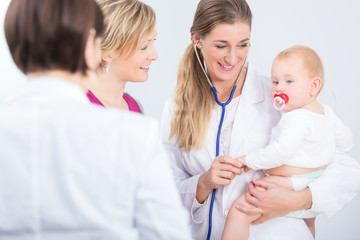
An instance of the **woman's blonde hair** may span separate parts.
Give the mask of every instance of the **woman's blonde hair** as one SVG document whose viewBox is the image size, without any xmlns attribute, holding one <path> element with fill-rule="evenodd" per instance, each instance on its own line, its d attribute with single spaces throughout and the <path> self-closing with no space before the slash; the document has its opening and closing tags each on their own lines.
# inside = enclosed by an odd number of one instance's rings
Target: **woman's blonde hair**
<svg viewBox="0 0 360 240">
<path fill-rule="evenodd" d="M 313 78 L 317 77 L 321 79 L 321 85 L 318 93 L 316 94 L 319 94 L 323 87 L 325 79 L 324 76 L 324 71 L 322 62 L 319 56 L 314 50 L 309 47 L 302 45 L 296 45 L 282 51 L 276 56 L 275 60 L 279 59 L 279 60 L 288 58 L 289 57 L 295 55 L 301 58 L 303 62 L 304 70 L 306 70 L 308 74 L 309 78 Z"/>
<path fill-rule="evenodd" d="M 197 60 L 194 50 L 194 43 L 191 43 L 186 49 L 179 64 L 177 78 L 177 83 L 174 94 L 175 106 L 175 112 L 171 122 L 170 138 L 175 137 L 179 147 L 189 151 L 193 148 L 199 149 L 203 144 L 207 131 L 209 122 L 211 117 L 211 113 L 214 103 L 211 93 L 211 89 Z M 209 34 L 216 25 L 222 23 L 233 24 L 239 21 L 246 23 L 251 27 L 252 15 L 251 11 L 245 0 L 201 0 L 198 5 L 195 14 L 192 26 L 190 30 L 191 36 L 196 33 L 202 38 Z M 201 61 L 203 61 L 203 57 L 200 50 L 196 50 L 199 54 Z"/>
<path fill-rule="evenodd" d="M 131 56 L 139 49 L 141 45 L 145 43 L 146 39 L 153 30 L 154 30 L 156 22 L 156 16 L 154 11 L 151 7 L 140 1 L 136 0 L 96 0 L 103 12 L 104 16 L 104 30 L 102 42 L 102 54 L 118 52 L 127 56 Z M 102 62 L 102 67 L 104 67 L 104 62 Z"/>
</svg>

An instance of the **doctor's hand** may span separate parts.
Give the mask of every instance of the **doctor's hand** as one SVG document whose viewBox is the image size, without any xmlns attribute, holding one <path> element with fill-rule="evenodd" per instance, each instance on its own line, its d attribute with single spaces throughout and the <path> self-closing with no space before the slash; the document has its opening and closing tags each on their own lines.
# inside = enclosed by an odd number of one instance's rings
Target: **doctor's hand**
<svg viewBox="0 0 360 240">
<path fill-rule="evenodd" d="M 224 185 L 229 185 L 236 174 L 239 175 L 241 174 L 241 169 L 242 165 L 237 159 L 226 156 L 217 156 L 214 160 L 209 170 L 202 174 L 199 179 L 197 187 L 196 198 L 199 203 L 203 203 L 206 199 L 212 190 Z"/>
<path fill-rule="evenodd" d="M 246 201 L 250 204 L 257 207 L 255 208 L 245 208 L 240 206 L 239 210 L 247 214 L 261 214 L 261 217 L 254 221 L 253 224 L 257 224 L 262 223 L 272 218 L 280 216 L 284 216 L 290 212 L 299 210 L 304 209 L 309 209 L 312 203 L 312 199 L 311 192 L 309 188 L 301 191 L 294 191 L 278 185 L 274 183 L 261 179 L 254 179 L 249 185 L 248 190 L 246 193 Z"/>
</svg>

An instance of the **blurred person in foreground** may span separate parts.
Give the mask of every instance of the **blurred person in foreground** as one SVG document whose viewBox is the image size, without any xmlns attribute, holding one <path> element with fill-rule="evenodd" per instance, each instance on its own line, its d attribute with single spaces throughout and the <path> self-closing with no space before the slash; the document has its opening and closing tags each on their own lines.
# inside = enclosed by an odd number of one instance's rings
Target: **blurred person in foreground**
<svg viewBox="0 0 360 240">
<path fill-rule="evenodd" d="M 92 77 L 101 60 L 100 44 L 103 27 L 103 17 L 99 6 L 92 0 L 14 0 L 10 3 L 5 20 L 5 33 L 10 52 L 15 63 L 28 79 L 26 84 L 10 97 L 0 112 L 0 239 L 180 239 L 188 238 L 189 234 L 186 221 L 187 216 L 182 206 L 172 178 L 165 153 L 160 144 L 157 123 L 149 118 L 114 109 L 106 109 L 90 103 L 86 95 L 88 83 L 97 78 Z"/>
</svg>

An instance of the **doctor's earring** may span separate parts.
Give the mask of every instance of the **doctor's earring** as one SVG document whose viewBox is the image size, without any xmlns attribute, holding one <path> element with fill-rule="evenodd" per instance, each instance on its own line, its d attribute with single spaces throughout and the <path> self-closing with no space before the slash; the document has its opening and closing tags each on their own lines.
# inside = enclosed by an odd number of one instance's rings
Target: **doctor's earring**
<svg viewBox="0 0 360 240">
<path fill-rule="evenodd" d="M 108 73 L 111 65 L 111 62 L 109 62 L 106 68 L 106 72 Z"/>
</svg>

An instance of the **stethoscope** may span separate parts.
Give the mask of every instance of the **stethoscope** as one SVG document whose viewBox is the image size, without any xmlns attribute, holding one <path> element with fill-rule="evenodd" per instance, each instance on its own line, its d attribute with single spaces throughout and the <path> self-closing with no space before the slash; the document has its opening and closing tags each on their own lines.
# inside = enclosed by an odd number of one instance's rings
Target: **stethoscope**
<svg viewBox="0 0 360 240">
<path fill-rule="evenodd" d="M 218 128 L 216 140 L 216 157 L 219 156 L 220 135 L 225 113 L 225 107 L 231 102 L 236 88 L 239 81 L 246 62 L 246 57 L 243 64 L 239 75 L 231 91 L 229 98 L 226 102 L 219 102 L 217 92 L 215 88 L 212 84 L 208 76 L 205 61 L 204 63 L 204 67 L 201 61 L 199 55 L 196 48 L 198 43 L 197 41 L 194 45 L 194 50 L 197 57 L 197 59 L 202 70 L 210 86 L 215 98 L 216 103 L 220 106 L 222 107 L 222 112 Z M 209 240 L 211 235 L 212 225 L 212 217 L 213 207 L 216 191 L 216 189 L 213 189 L 212 194 L 209 212 L 209 225 L 208 229 L 207 240 Z"/>
</svg>

